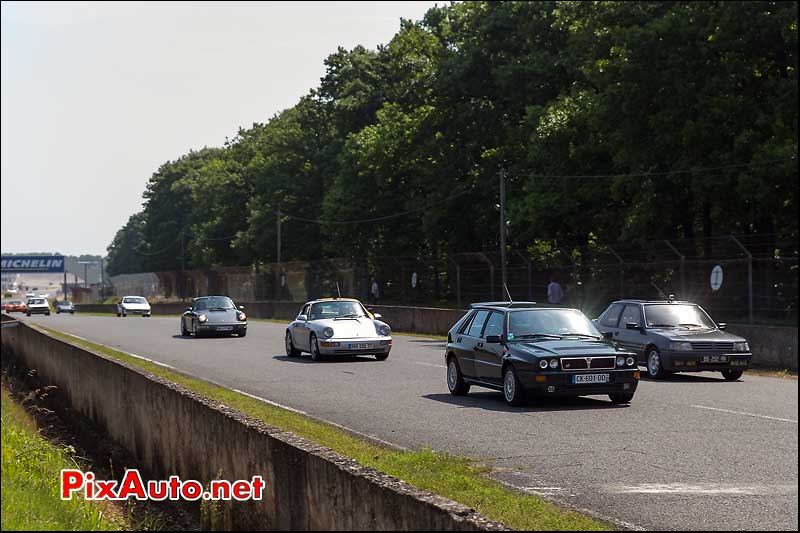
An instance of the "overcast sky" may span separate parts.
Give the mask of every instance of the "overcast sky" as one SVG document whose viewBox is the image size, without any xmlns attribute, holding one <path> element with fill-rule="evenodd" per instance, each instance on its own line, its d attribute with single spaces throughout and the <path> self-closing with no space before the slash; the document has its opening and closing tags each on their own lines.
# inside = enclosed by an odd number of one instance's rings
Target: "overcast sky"
<svg viewBox="0 0 800 533">
<path fill-rule="evenodd" d="M 323 60 L 339 46 L 350 49 L 359 43 L 369 48 L 388 42 L 399 28 L 400 18 L 418 20 L 437 2 L 244 2 L 174 3 L 2 2 L 2 74 L 1 241 L 2 252 L 102 253 L 129 216 L 140 210 L 145 183 L 161 163 L 205 146 L 221 146 L 226 138 L 293 105 L 324 76 Z"/>
</svg>

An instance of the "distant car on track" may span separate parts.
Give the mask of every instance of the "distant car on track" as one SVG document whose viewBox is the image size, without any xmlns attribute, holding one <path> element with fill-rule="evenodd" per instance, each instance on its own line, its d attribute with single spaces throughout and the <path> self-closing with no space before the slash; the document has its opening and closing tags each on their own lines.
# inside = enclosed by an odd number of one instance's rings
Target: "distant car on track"
<svg viewBox="0 0 800 533">
<path fill-rule="evenodd" d="M 716 324 L 699 305 L 689 302 L 668 300 L 621 300 L 612 303 L 595 322 L 600 330 L 611 334 L 616 344 L 622 348 L 635 352 L 639 362 L 647 367 L 648 376 L 657 380 L 675 372 L 719 371 L 727 381 L 738 380 L 750 364 L 752 354 L 746 339 L 723 331 L 727 325 L 723 323 Z"/>
<path fill-rule="evenodd" d="M 45 298 L 30 298 L 26 304 L 27 309 L 25 310 L 27 316 L 31 316 L 33 314 L 44 314 L 48 316 L 51 314 L 51 310 L 50 306 L 48 302 Z"/>
<path fill-rule="evenodd" d="M 372 315 L 357 299 L 339 298 L 312 300 L 302 306 L 297 317 L 287 328 L 285 335 L 285 350 L 288 357 L 300 357 L 303 352 L 310 353 L 312 360 L 319 361 L 329 356 L 374 355 L 377 360 L 387 360 L 392 347 L 391 329 L 387 324 L 379 320 L 381 315 Z"/>
<path fill-rule="evenodd" d="M 26 304 L 20 300 L 11 300 L 6 305 L 6 312 L 10 313 L 13 312 L 26 312 L 27 308 Z"/>
<path fill-rule="evenodd" d="M 66 313 L 74 314 L 75 308 L 73 303 L 69 301 L 60 301 L 55 304 L 56 311 L 57 315 L 63 312 Z"/>
<path fill-rule="evenodd" d="M 128 314 L 140 314 L 145 317 L 151 317 L 151 307 L 147 300 L 141 296 L 124 296 L 117 305 L 117 317 L 124 317 Z"/>
<path fill-rule="evenodd" d="M 473 385 L 502 391 L 507 404 L 522 405 L 532 396 L 565 396 L 608 395 L 613 403 L 629 403 L 633 398 L 638 384 L 639 374 L 634 353 L 619 348 L 603 336 L 580 310 L 548 307 L 528 302 L 489 302 L 475 305 L 449 330 L 445 353 L 447 385 L 452 395 L 465 395 Z"/>
<path fill-rule="evenodd" d="M 193 334 L 196 338 L 208 334 L 229 334 L 236 333 L 240 337 L 245 337 L 247 332 L 247 319 L 243 306 L 237 306 L 228 296 L 207 296 L 194 299 L 192 305 L 186 309 L 181 318 L 181 335 L 186 336 Z"/>
</svg>

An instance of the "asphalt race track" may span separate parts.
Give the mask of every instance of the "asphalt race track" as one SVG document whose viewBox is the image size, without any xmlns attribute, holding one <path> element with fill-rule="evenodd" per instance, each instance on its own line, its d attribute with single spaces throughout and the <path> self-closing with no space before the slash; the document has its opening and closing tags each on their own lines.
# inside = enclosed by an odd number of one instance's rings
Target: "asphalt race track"
<svg viewBox="0 0 800 533">
<path fill-rule="evenodd" d="M 170 365 L 181 371 L 263 398 L 408 449 L 428 447 L 479 459 L 498 468 L 498 479 L 554 500 L 636 528 L 682 530 L 798 530 L 798 381 L 745 374 L 739 382 L 725 383 L 718 373 L 678 375 L 667 381 L 642 381 L 631 406 L 613 406 L 605 396 L 558 402 L 549 401 L 520 408 L 507 407 L 500 393 L 474 387 L 469 397 L 453 398 L 446 388 L 442 341 L 398 335 L 389 359 L 381 363 L 366 357 L 314 363 L 307 357 L 297 360 L 284 356 L 284 325 L 250 321 L 247 338 L 181 338 L 178 318 L 111 317 L 54 315 L 21 318 Z"/>
</svg>

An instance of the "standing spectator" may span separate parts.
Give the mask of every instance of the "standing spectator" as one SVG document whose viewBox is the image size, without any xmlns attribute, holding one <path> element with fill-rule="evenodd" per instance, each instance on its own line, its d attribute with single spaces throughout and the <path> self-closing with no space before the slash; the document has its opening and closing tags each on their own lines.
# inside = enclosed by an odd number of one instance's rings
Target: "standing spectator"
<svg viewBox="0 0 800 533">
<path fill-rule="evenodd" d="M 380 296 L 380 290 L 379 285 L 377 279 L 373 279 L 370 292 L 372 299 L 372 304 L 377 304 Z"/>
<path fill-rule="evenodd" d="M 551 276 L 550 283 L 547 288 L 547 294 L 548 302 L 552 304 L 561 304 L 564 294 L 563 290 L 560 284 L 556 281 L 555 276 Z"/>
</svg>

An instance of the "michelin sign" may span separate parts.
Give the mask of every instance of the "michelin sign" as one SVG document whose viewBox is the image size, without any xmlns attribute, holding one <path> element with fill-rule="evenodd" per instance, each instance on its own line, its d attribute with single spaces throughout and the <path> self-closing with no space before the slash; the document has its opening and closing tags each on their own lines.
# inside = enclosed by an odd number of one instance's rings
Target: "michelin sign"
<svg viewBox="0 0 800 533">
<path fill-rule="evenodd" d="M 63 256 L 3 256 L 0 259 L 0 269 L 4 273 L 60 273 L 65 271 L 65 262 Z"/>
</svg>

